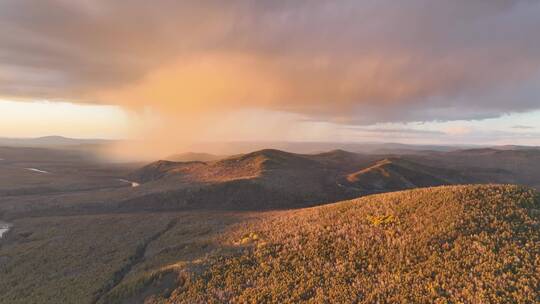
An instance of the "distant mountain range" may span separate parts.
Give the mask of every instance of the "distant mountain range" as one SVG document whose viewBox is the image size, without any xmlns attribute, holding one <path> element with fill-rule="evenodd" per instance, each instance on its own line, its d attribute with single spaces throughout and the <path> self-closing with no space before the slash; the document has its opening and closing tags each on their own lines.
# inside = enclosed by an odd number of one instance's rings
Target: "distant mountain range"
<svg viewBox="0 0 540 304">
<path fill-rule="evenodd" d="M 28 138 L 12 138 L 0 137 L 0 146 L 28 147 L 59 147 L 83 145 L 102 144 L 113 142 L 112 140 L 98 139 L 80 139 L 70 138 L 59 136 L 44 136 L 46 137 Z"/>
<path fill-rule="evenodd" d="M 373 194 L 416 188 L 444 185 L 497 183 L 502 184 L 520 184 L 540 189 L 540 149 L 524 148 L 505 149 L 483 148 L 449 151 L 425 151 L 414 154 L 368 154 L 336 150 L 314 154 L 301 154 L 272 149 L 268 149 L 212 160 L 202 161 L 179 161 L 159 160 L 131 171 L 131 173 L 117 177 L 139 186 L 117 189 L 115 183 L 110 189 L 84 193 L 72 193 L 66 201 L 70 204 L 69 208 L 57 203 L 57 197 L 39 197 L 39 204 L 30 198 L 12 198 L 14 210 L 24 210 L 24 200 L 36 206 L 32 212 L 42 212 L 50 208 L 61 208 L 70 213 L 87 212 L 99 212 L 163 211 L 205 209 L 234 210 L 256 210 L 285 209 L 319 205 L 324 203 Z M 38 189 L 25 189 L 25 193 L 40 194 Z M 214 159 L 211 155 L 201 155 L 207 158 Z"/>
<path fill-rule="evenodd" d="M 240 141 L 242 142 L 210 142 L 189 144 L 186 149 L 190 149 L 191 151 L 173 154 L 162 158 L 171 161 L 213 161 L 232 155 L 242 154 L 257 150 L 261 150 L 270 148 L 294 153 L 309 154 L 314 154 L 337 149 L 366 154 L 402 155 L 423 154 L 434 152 L 444 152 L 459 151 L 469 149 L 475 149 L 491 148 L 499 150 L 540 150 L 540 147 L 534 146 L 505 145 L 499 146 L 477 145 L 421 145 L 397 143 L 385 143 L 363 142 L 357 143 L 349 142 L 258 142 Z M 70 147 L 92 145 L 102 145 L 117 142 L 122 140 L 94 139 L 83 139 L 58 136 L 45 136 L 33 138 L 16 138 L 0 137 L 0 146 L 25 147 Z M 217 150 L 219 154 L 210 154 Z"/>
<path fill-rule="evenodd" d="M 492 183 L 519 184 L 540 188 L 540 150 L 499 150 L 487 148 L 397 156 L 362 154 L 338 150 L 317 154 L 297 154 L 277 150 L 267 149 L 214 161 L 203 162 L 199 161 L 183 162 L 157 161 L 133 172 L 128 178 L 141 184 L 140 191 L 148 190 L 144 195 L 125 202 L 124 206 L 147 209 L 157 204 L 166 209 L 203 208 L 262 209 L 285 208 L 316 205 L 328 201 L 334 201 L 376 193 L 388 192 L 415 188 L 447 185 Z"/>
</svg>

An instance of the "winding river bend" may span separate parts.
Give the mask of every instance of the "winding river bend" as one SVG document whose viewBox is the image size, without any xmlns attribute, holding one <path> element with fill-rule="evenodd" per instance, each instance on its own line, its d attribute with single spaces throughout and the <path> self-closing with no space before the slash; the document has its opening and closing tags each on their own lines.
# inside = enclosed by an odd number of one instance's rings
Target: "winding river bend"
<svg viewBox="0 0 540 304">
<path fill-rule="evenodd" d="M 122 182 L 131 184 L 131 187 L 136 187 L 140 186 L 140 184 L 136 182 L 131 181 L 124 179 L 117 179 Z"/>
</svg>

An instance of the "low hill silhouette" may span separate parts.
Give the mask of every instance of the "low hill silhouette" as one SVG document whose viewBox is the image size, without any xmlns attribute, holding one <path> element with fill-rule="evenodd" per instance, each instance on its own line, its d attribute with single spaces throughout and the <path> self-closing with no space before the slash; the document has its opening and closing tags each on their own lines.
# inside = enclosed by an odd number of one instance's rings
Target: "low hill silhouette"
<svg viewBox="0 0 540 304">
<path fill-rule="evenodd" d="M 426 166 L 403 159 L 397 158 L 386 158 L 376 163 L 372 166 L 350 174 L 346 178 L 345 184 L 370 192 L 384 192 L 400 190 L 423 187 L 429 187 L 442 185 L 463 184 L 470 182 L 464 175 L 457 171 Z"/>
<path fill-rule="evenodd" d="M 226 158 L 226 156 L 216 155 L 207 153 L 187 152 L 186 153 L 174 154 L 167 157 L 166 156 L 166 160 L 171 161 L 179 162 L 200 161 L 212 161 L 221 159 Z"/>
<path fill-rule="evenodd" d="M 528 179 L 527 170 L 520 172 L 507 170 L 508 166 L 501 169 L 477 166 L 467 158 L 475 159 L 477 155 L 508 153 L 539 153 L 527 151 L 502 151 L 491 149 L 482 149 L 443 153 L 435 152 L 427 156 L 413 156 L 389 157 L 374 155 L 368 155 L 338 150 L 316 154 L 297 154 L 271 149 L 266 149 L 246 154 L 234 156 L 216 161 L 202 162 L 181 162 L 159 161 L 150 164 L 134 172 L 129 178 L 142 184 L 141 190 L 149 189 L 149 193 L 141 198 L 135 198 L 124 204 L 124 207 L 148 209 L 152 207 L 171 209 L 184 208 L 203 208 L 248 209 L 254 210 L 313 206 L 324 202 L 341 200 L 370 194 L 433 186 L 486 183 L 518 183 L 523 179 Z M 513 164 L 514 160 L 503 158 L 500 163 Z M 529 167 L 533 168 L 539 165 L 529 163 Z M 450 155 L 446 159 L 438 155 Z M 532 182 L 524 184 L 532 186 L 536 185 Z"/>
<path fill-rule="evenodd" d="M 28 215 L 158 211 L 174 211 L 203 209 L 226 210 L 263 210 L 301 208 L 367 195 L 408 189 L 443 185 L 496 183 L 501 184 L 520 184 L 540 189 L 540 151 L 530 150 L 505 150 L 483 149 L 448 152 L 430 152 L 425 154 L 394 156 L 361 154 L 338 150 L 316 154 L 297 154 L 271 149 L 266 149 L 213 161 L 176 162 L 164 160 L 154 162 L 119 177 L 123 182 L 113 179 L 110 188 L 79 192 L 75 191 L 62 193 L 55 189 L 44 195 L 39 195 L 42 188 L 25 189 L 17 192 L 11 191 L 1 207 L 6 216 Z M 138 187 L 131 187 L 135 183 Z"/>
</svg>

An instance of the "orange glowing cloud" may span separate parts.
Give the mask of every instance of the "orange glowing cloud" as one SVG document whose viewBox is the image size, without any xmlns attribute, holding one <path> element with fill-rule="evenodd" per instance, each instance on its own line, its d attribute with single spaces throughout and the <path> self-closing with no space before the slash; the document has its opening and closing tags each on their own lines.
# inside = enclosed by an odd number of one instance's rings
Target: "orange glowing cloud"
<svg viewBox="0 0 540 304">
<path fill-rule="evenodd" d="M 164 113 L 175 113 L 179 114 L 234 110 L 246 108 L 260 108 L 309 114 L 321 114 L 336 115 L 376 101 L 380 105 L 389 105 L 422 98 L 444 85 L 445 77 L 437 76 L 440 66 L 420 76 L 412 74 L 405 76 L 410 71 L 412 63 L 404 56 L 393 56 L 374 55 L 354 58 L 350 63 L 342 58 L 314 57 L 307 55 L 300 57 L 282 57 L 235 53 L 205 53 L 192 56 L 184 56 L 150 72 L 138 82 L 110 90 L 99 92 L 98 99 L 121 104 L 128 107 L 141 108 L 148 106 Z"/>
<path fill-rule="evenodd" d="M 175 145 L 205 137 L 218 136 L 214 129 L 219 127 L 237 135 L 246 129 L 269 129 L 260 134 L 282 133 L 284 129 L 294 129 L 302 121 L 359 125 L 394 122 L 473 120 L 497 117 L 509 112 L 525 112 L 539 109 L 540 40 L 536 38 L 540 22 L 540 2 L 524 0 L 500 1 L 466 0 L 446 1 L 411 0 L 401 4 L 391 0 L 370 1 L 347 0 L 341 1 L 310 0 L 288 1 L 157 1 L 131 0 L 129 5 L 121 1 L 63 1 L 30 0 L 0 2 L 0 97 L 67 99 L 74 102 L 113 104 L 142 113 L 141 137 L 152 143 L 151 147 Z M 239 113 L 256 110 L 262 116 L 252 125 L 230 119 Z M 276 112 L 285 113 L 288 127 L 277 126 L 268 117 Z"/>
<path fill-rule="evenodd" d="M 535 39 L 540 22 L 540 3 L 526 0 L 500 1 L 458 1 L 435 3 L 425 0 L 409 0 L 406 5 L 387 0 L 377 1 L 329 1 L 319 0 L 287 2 L 249 1 L 161 1 L 157 4 L 139 0 L 128 3 L 104 1 L 56 1 L 31 0 L 0 2 L 0 40 L 2 44 L 0 96 L 34 97 L 124 105 L 135 108 L 151 107 L 160 112 L 197 112 L 215 109 L 260 108 L 298 113 L 314 119 L 365 124 L 378 122 L 462 119 L 494 117 L 509 111 L 525 111 L 539 108 L 533 101 L 537 94 L 532 85 L 540 78 L 540 43 Z M 448 111 L 453 106 L 466 106 L 466 111 Z"/>
</svg>

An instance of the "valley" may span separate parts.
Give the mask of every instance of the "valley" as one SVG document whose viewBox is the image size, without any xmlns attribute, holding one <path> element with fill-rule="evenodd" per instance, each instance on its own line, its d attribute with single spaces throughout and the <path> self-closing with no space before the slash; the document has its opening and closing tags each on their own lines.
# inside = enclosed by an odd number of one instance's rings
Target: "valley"
<svg viewBox="0 0 540 304">
<path fill-rule="evenodd" d="M 367 303 L 376 299 L 411 300 L 444 298 L 451 299 L 487 300 L 439 287 L 425 287 L 427 278 L 419 267 L 430 260 L 438 266 L 444 260 L 461 259 L 461 251 L 431 257 L 426 250 L 440 246 L 478 246 L 459 225 L 477 225 L 468 227 L 479 233 L 492 224 L 477 222 L 477 212 L 496 212 L 491 209 L 470 209 L 463 203 L 468 199 L 486 202 L 504 198 L 504 208 L 522 201 L 528 206 L 516 205 L 520 216 L 529 216 L 527 225 L 537 225 L 539 207 L 533 192 L 514 186 L 443 186 L 471 184 L 518 184 L 538 188 L 540 177 L 540 151 L 478 151 L 426 152 L 411 154 L 364 154 L 339 150 L 310 154 L 299 154 L 269 149 L 205 161 L 198 160 L 179 162 L 161 160 L 147 164 L 108 163 L 73 150 L 7 147 L 1 149 L 0 220 L 11 225 L 0 241 L 0 303 L 144 303 L 192 303 L 197 302 L 220 303 L 225 301 L 296 302 L 300 299 L 325 299 L 338 297 L 323 284 L 344 287 L 338 296 L 344 304 L 354 298 Z M 396 287 L 391 272 L 406 271 L 404 279 L 420 289 L 420 298 Z M 530 268 L 520 268 L 526 279 L 516 287 L 526 299 L 535 299 L 529 284 L 534 276 Z M 529 257 L 519 255 L 521 260 L 538 255 L 537 230 L 526 228 Z M 387 277 L 386 286 L 392 286 L 393 294 L 385 294 L 375 285 L 373 277 Z M 288 281 L 284 265 L 288 265 L 306 281 Z M 450 264 L 432 271 L 465 271 Z M 334 274 L 319 273 L 325 266 L 339 267 Z M 482 248 L 492 248 L 490 244 L 501 244 L 498 239 L 486 239 Z M 360 244 L 356 251 L 343 251 L 349 242 Z M 279 289 L 289 296 L 283 299 L 274 293 Z M 423 229 L 436 233 L 429 237 L 419 232 Z M 284 255 L 301 264 L 287 264 Z M 507 221 L 497 212 L 492 220 Z M 478 269 L 478 276 L 490 275 L 484 270 Z M 443 280 L 458 280 L 440 273 Z M 385 245 L 394 248 L 389 252 L 381 251 Z M 538 267 L 532 261 L 522 266 Z M 343 235 L 343 230 L 360 233 Z M 257 283 L 246 281 L 248 277 L 256 279 Z M 346 287 L 357 286 L 356 293 Z M 297 285 L 298 291 L 286 290 Z M 504 299 L 514 299 L 509 292 Z M 49 173 L 26 170 L 33 168 Z M 426 190 L 400 191 L 419 188 Z"/>
</svg>

